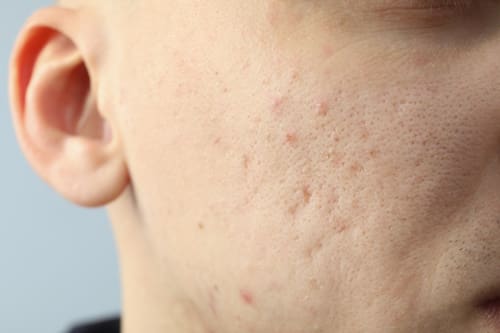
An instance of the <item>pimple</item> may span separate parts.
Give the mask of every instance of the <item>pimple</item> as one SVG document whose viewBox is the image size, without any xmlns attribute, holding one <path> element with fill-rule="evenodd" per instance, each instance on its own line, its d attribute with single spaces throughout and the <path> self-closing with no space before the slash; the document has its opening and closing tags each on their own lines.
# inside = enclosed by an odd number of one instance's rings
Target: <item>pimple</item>
<svg viewBox="0 0 500 333">
<path fill-rule="evenodd" d="M 348 224 L 345 219 L 341 218 L 337 218 L 334 222 L 334 229 L 337 234 L 340 234 L 348 230 Z"/>
<path fill-rule="evenodd" d="M 307 185 L 302 188 L 302 193 L 304 198 L 304 202 L 307 204 L 308 204 L 312 195 L 312 194 L 308 185 Z"/>
<path fill-rule="evenodd" d="M 342 154 L 340 153 L 334 153 L 331 159 L 332 161 L 333 166 L 338 167 L 342 165 L 343 163 L 344 158 Z"/>
<path fill-rule="evenodd" d="M 254 298 L 252 293 L 247 290 L 243 289 L 241 289 L 240 292 L 240 296 L 243 302 L 248 305 L 253 305 L 254 303 Z"/>
<path fill-rule="evenodd" d="M 221 141 L 221 138 L 220 137 L 216 137 L 213 142 L 214 145 L 218 145 Z"/>
<path fill-rule="evenodd" d="M 283 107 L 285 102 L 285 98 L 284 96 L 280 96 L 280 97 L 275 98 L 272 104 L 272 106 L 271 111 L 276 114 L 281 114 L 283 110 Z"/>
<path fill-rule="evenodd" d="M 363 168 L 361 164 L 357 162 L 354 162 L 354 163 L 350 165 L 349 170 L 351 175 L 354 176 L 361 172 Z"/>
<path fill-rule="evenodd" d="M 367 129 L 363 129 L 361 134 L 361 138 L 364 142 L 365 141 L 369 138 L 369 131 Z"/>
<path fill-rule="evenodd" d="M 298 137 L 296 133 L 294 132 L 290 132 L 286 134 L 286 142 L 289 144 L 294 144 L 298 141 Z"/>
<path fill-rule="evenodd" d="M 415 55 L 414 55 L 412 60 L 414 65 L 420 67 L 427 65 L 429 62 L 430 64 L 431 59 L 429 56 L 421 54 L 417 54 Z"/>
<path fill-rule="evenodd" d="M 369 156 L 372 158 L 376 158 L 379 154 L 379 150 L 375 149 L 371 149 L 369 152 Z"/>
<path fill-rule="evenodd" d="M 291 206 L 288 209 L 288 213 L 293 216 L 295 217 L 296 214 L 299 206 L 299 204 L 295 204 Z"/>
<path fill-rule="evenodd" d="M 318 115 L 321 116 L 326 116 L 328 114 L 329 110 L 329 106 L 327 102 L 324 101 L 319 103 L 317 108 L 318 110 Z"/>
<path fill-rule="evenodd" d="M 250 158 L 249 156 L 245 154 L 243 157 L 243 166 L 245 171 L 247 171 L 249 169 L 250 163 Z"/>
</svg>

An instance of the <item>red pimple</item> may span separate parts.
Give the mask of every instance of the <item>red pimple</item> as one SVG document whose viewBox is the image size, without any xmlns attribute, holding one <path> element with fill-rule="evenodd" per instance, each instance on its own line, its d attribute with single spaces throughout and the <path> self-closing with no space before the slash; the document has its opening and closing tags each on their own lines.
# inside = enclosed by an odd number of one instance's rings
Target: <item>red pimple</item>
<svg viewBox="0 0 500 333">
<path fill-rule="evenodd" d="M 312 194 L 308 185 L 307 185 L 302 188 L 302 192 L 304 199 L 305 203 L 309 203 L 310 199 L 312 195 Z"/>
<path fill-rule="evenodd" d="M 298 137 L 296 133 L 295 132 L 291 132 L 286 134 L 286 142 L 290 144 L 293 144 L 297 142 L 298 141 Z"/>
<path fill-rule="evenodd" d="M 285 101 L 285 97 L 279 97 L 275 99 L 272 105 L 272 110 L 273 112 L 278 114 L 282 112 L 283 110 L 283 106 Z"/>
<path fill-rule="evenodd" d="M 326 116 L 328 114 L 329 108 L 328 103 L 326 102 L 322 102 L 318 104 L 318 115 L 322 116 Z"/>
<path fill-rule="evenodd" d="M 246 290 L 240 290 L 240 297 L 242 298 L 243 302 L 249 305 L 253 305 L 254 301 L 253 295 L 248 291 Z"/>
</svg>

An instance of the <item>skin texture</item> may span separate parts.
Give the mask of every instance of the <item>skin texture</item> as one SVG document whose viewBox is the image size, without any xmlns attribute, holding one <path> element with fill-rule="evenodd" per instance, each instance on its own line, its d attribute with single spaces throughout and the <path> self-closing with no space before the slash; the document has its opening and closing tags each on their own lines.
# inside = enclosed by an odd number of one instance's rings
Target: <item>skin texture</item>
<svg viewBox="0 0 500 333">
<path fill-rule="evenodd" d="M 500 23 L 500 4 L 489 0 L 460 12 L 447 5 L 399 1 L 174 1 L 152 0 L 148 1 L 70 1 L 39 14 L 29 21 L 13 55 L 11 84 L 15 126 L 23 150 L 38 173 L 68 199 L 85 206 L 107 205 L 121 259 L 123 294 L 123 329 L 124 333 L 152 332 L 257 333 L 406 332 L 498 332 L 499 325 L 478 308 L 478 294 L 500 285 Z M 53 93 L 52 71 L 77 87 L 70 94 Z M 29 64 L 26 51 L 44 41 L 31 76 L 18 74 Z M 65 111 L 70 114 L 67 127 L 60 124 Z M 69 75 L 77 67 L 88 74 Z"/>
</svg>

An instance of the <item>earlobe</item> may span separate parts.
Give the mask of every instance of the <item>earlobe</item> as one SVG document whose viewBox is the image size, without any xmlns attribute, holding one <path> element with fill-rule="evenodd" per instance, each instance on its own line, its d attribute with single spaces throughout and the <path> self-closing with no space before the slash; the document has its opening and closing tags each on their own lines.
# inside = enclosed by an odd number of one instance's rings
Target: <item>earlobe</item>
<svg viewBox="0 0 500 333">
<path fill-rule="evenodd" d="M 97 206 L 104 205 L 112 201 L 122 193 L 128 184 L 128 172 L 117 133 L 113 128 L 113 118 L 98 108 L 99 103 L 95 87 L 99 79 L 99 71 L 87 60 L 96 56 L 90 52 L 100 52 L 90 48 L 101 44 L 88 41 L 77 26 L 87 23 L 75 10 L 51 7 L 36 14 L 28 23 L 20 36 L 12 58 L 10 83 L 13 117 L 18 140 L 28 160 L 41 177 L 65 197 L 77 204 L 85 206 Z M 95 39 L 99 36 L 87 36 Z"/>
</svg>

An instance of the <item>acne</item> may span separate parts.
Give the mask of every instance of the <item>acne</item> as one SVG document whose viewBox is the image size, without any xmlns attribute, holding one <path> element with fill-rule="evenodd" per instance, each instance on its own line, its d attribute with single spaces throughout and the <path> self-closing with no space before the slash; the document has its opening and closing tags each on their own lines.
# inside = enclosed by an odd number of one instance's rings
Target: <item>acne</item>
<svg viewBox="0 0 500 333">
<path fill-rule="evenodd" d="M 199 222 L 201 223 L 198 223 L 198 229 L 200 230 L 204 230 L 205 227 L 203 223 Z"/>
<path fill-rule="evenodd" d="M 292 145 L 298 142 L 298 135 L 294 132 L 290 132 L 286 134 L 286 138 L 285 140 L 288 144 Z"/>
<path fill-rule="evenodd" d="M 294 217 L 295 217 L 299 208 L 307 206 L 310 202 L 313 193 L 312 192 L 309 185 L 304 185 L 300 190 L 301 197 L 299 202 L 296 202 L 290 206 L 289 205 L 288 212 L 288 213 Z"/>
<path fill-rule="evenodd" d="M 307 205 L 310 201 L 312 195 L 311 191 L 309 187 L 309 185 L 305 185 L 302 189 L 302 193 L 305 205 L 306 203 Z"/>
<path fill-rule="evenodd" d="M 416 53 L 418 54 L 413 55 L 411 60 L 414 66 L 418 67 L 422 67 L 430 63 L 432 58 L 427 55 L 421 54 Z"/>
<path fill-rule="evenodd" d="M 327 115 L 329 111 L 329 106 L 328 102 L 324 101 L 323 101 L 319 103 L 318 102 L 317 109 L 317 113 L 318 115 L 323 117 Z"/>
<path fill-rule="evenodd" d="M 358 162 L 353 162 L 349 167 L 349 172 L 350 176 L 357 176 L 363 169 L 362 165 Z"/>
<path fill-rule="evenodd" d="M 380 152 L 379 150 L 375 149 L 370 149 L 368 153 L 369 157 L 371 158 L 375 158 L 379 156 Z"/>
<path fill-rule="evenodd" d="M 244 171 L 248 171 L 250 165 L 251 159 L 249 155 L 245 154 L 244 156 L 243 154 L 243 163 L 242 161 L 243 165 Z"/>
<path fill-rule="evenodd" d="M 240 297 L 243 303 L 247 304 L 248 305 L 254 305 L 254 298 L 253 294 L 249 291 L 245 289 L 241 289 L 240 292 Z"/>
<path fill-rule="evenodd" d="M 284 106 L 286 98 L 283 96 L 279 96 L 273 100 L 271 108 L 272 113 L 277 114 L 275 115 L 280 115 L 282 114 L 284 110 Z"/>
</svg>

